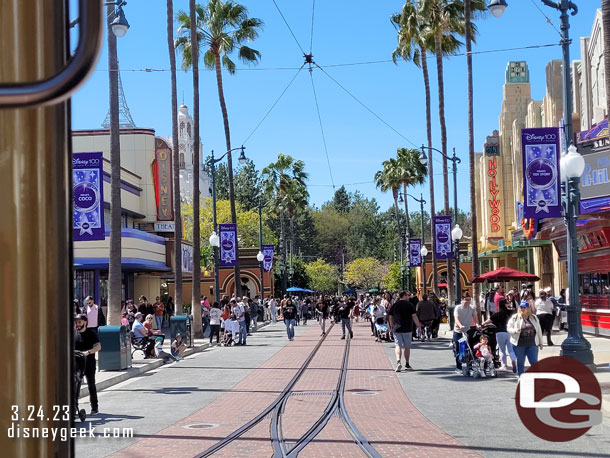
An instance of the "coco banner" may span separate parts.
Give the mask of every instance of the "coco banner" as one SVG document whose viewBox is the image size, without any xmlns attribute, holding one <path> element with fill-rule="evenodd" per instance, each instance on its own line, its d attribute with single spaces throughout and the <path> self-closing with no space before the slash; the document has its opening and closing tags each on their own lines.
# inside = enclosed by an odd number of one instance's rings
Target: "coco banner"
<svg viewBox="0 0 610 458">
<path fill-rule="evenodd" d="M 105 236 L 103 197 L 103 157 L 101 152 L 93 152 L 89 153 L 73 153 L 73 229 L 75 241 L 81 241 L 104 240 Z"/>
<path fill-rule="evenodd" d="M 421 266 L 421 239 L 409 239 L 409 259 L 410 267 L 417 267 Z"/>
<path fill-rule="evenodd" d="M 220 250 L 220 261 L 219 265 L 225 267 L 232 267 L 236 266 L 238 249 L 237 244 L 237 228 L 236 224 L 219 224 Z"/>
<path fill-rule="evenodd" d="M 452 220 L 451 216 L 434 216 L 435 240 L 434 246 L 435 252 L 436 259 L 449 259 L 453 257 L 451 239 L 451 230 Z"/>
<path fill-rule="evenodd" d="M 559 128 L 527 128 L 522 130 L 522 138 L 524 200 L 523 218 L 532 218 L 561 217 L 561 212 L 559 167 L 560 143 L 560 133 Z"/>
<path fill-rule="evenodd" d="M 263 268 L 265 272 L 270 272 L 273 266 L 274 252 L 274 245 L 263 245 L 263 250 L 262 250 L 264 257 L 263 264 Z"/>
</svg>

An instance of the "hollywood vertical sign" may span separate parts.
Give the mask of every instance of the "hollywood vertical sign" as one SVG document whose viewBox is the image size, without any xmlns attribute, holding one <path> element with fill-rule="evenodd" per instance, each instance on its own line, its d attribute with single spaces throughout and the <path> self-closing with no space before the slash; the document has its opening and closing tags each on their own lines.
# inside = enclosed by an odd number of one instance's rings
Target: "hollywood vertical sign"
<svg viewBox="0 0 610 458">
<path fill-rule="evenodd" d="M 498 168 L 497 155 L 492 158 L 488 159 L 488 170 L 487 174 L 489 178 L 489 190 L 490 198 L 488 202 L 490 213 L 489 219 L 491 232 L 494 233 L 500 233 L 501 229 L 500 220 L 501 222 L 500 211 L 500 200 L 497 198 L 500 192 L 498 182 L 497 184 Z"/>
</svg>

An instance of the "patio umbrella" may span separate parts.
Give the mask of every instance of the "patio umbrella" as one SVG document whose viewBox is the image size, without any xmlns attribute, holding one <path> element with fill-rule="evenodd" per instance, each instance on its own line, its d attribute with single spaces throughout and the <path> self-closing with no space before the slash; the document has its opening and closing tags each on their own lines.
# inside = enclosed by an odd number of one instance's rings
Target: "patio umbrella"
<svg viewBox="0 0 610 458">
<path fill-rule="evenodd" d="M 492 282 L 515 281 L 538 281 L 540 278 L 536 275 L 520 271 L 506 267 L 500 267 L 500 268 L 490 272 L 485 273 L 472 279 L 472 283 Z"/>
<path fill-rule="evenodd" d="M 373 289 L 369 289 L 368 292 L 371 293 L 375 293 L 380 291 L 376 288 L 371 288 Z"/>
<path fill-rule="evenodd" d="M 346 290 L 345 289 L 344 294 L 352 294 L 356 293 L 356 290 L 350 289 Z"/>
<path fill-rule="evenodd" d="M 301 288 L 297 287 L 292 286 L 294 287 L 290 287 L 285 291 L 290 292 L 301 292 L 306 291 Z"/>
</svg>

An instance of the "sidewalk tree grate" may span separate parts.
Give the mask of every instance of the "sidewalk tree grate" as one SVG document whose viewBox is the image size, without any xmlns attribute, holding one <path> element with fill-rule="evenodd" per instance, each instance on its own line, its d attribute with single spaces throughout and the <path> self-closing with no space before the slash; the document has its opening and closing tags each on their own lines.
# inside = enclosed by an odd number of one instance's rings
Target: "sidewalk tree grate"
<svg viewBox="0 0 610 458">
<path fill-rule="evenodd" d="M 219 424 L 203 423 L 194 423 L 196 424 L 192 424 L 185 426 L 185 428 L 190 429 L 211 429 L 216 428 L 220 426 Z"/>
</svg>

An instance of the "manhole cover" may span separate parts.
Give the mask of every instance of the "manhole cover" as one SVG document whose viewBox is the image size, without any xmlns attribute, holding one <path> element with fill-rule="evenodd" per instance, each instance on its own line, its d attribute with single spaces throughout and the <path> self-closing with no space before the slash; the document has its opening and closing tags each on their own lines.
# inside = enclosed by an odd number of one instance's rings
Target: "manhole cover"
<svg viewBox="0 0 610 458">
<path fill-rule="evenodd" d="M 215 428 L 220 426 L 219 424 L 201 423 L 197 423 L 195 424 L 188 425 L 184 428 L 191 429 L 210 429 Z"/>
<path fill-rule="evenodd" d="M 373 391 L 358 391 L 353 393 L 353 394 L 358 395 L 376 395 L 380 393 Z"/>
</svg>

